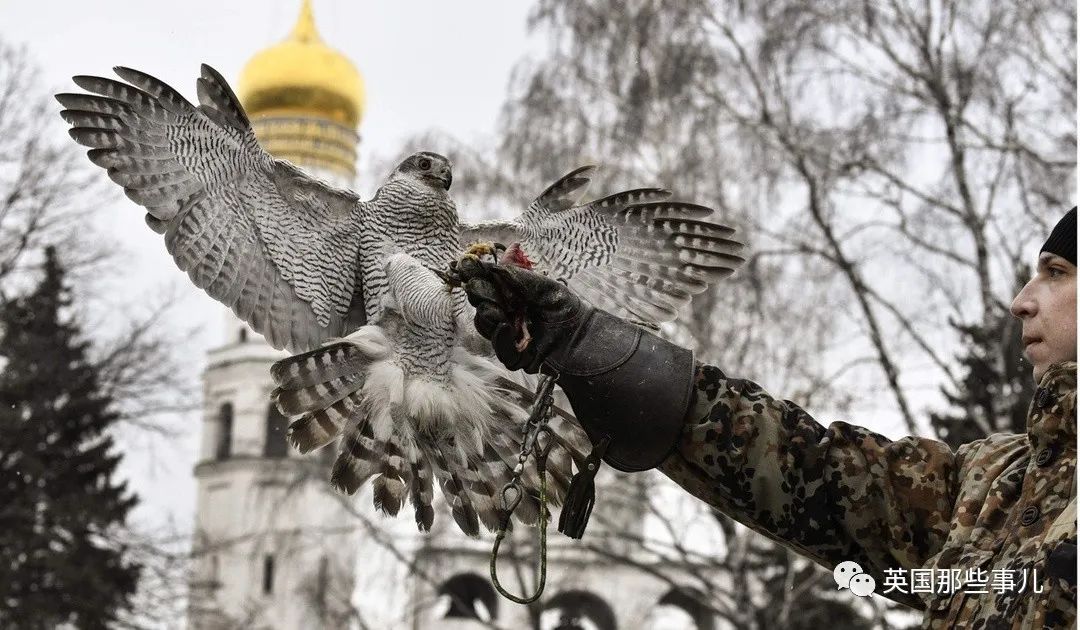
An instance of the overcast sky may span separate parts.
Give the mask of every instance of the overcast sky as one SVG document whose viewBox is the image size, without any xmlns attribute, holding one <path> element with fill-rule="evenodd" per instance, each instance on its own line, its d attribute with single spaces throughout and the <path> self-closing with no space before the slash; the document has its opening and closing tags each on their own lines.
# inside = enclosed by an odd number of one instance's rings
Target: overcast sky
<svg viewBox="0 0 1080 630">
<path fill-rule="evenodd" d="M 493 132 L 514 64 L 538 46 L 526 40 L 525 21 L 529 3 L 489 0 L 485 2 L 313 0 L 316 23 L 324 41 L 350 58 L 364 77 L 368 102 L 361 125 L 360 172 L 365 172 L 373 156 L 391 157 L 400 153 L 404 139 L 431 128 L 473 143 L 484 144 Z M 192 100 L 200 63 L 210 63 L 234 83 L 242 67 L 254 53 L 284 38 L 295 21 L 301 0 L 187 0 L 183 3 L 124 0 L 69 1 L 65 2 L 0 2 L 0 37 L 10 43 L 25 45 L 41 71 L 43 87 L 59 91 L 75 90 L 69 78 L 77 73 L 109 76 L 114 65 L 135 67 L 163 79 Z M 177 325 L 201 325 L 202 331 L 183 352 L 197 372 L 204 363 L 207 349 L 220 343 L 224 309 L 189 285 L 167 255 L 159 237 L 145 227 L 140 209 L 120 196 L 115 203 L 97 212 L 98 224 L 123 246 L 124 277 L 110 285 L 119 303 L 175 285 L 184 294 L 173 321 Z M 184 529 L 190 527 L 194 504 L 194 467 L 199 417 L 192 416 L 183 439 L 127 442 L 125 472 L 145 502 L 136 517 L 154 523 L 170 516 Z M 56 117 L 56 137 L 66 137 L 66 125 Z"/>
</svg>

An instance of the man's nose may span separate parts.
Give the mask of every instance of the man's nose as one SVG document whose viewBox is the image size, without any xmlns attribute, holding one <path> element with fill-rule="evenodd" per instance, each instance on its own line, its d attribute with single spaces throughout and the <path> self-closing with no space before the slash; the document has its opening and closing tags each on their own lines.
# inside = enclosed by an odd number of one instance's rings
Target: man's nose
<svg viewBox="0 0 1080 630">
<path fill-rule="evenodd" d="M 1037 305 L 1035 301 L 1031 296 L 1029 289 L 1031 285 L 1030 280 L 1020 291 L 1014 299 L 1010 307 L 1010 312 L 1016 317 L 1020 319 L 1033 316 L 1037 310 Z"/>
</svg>

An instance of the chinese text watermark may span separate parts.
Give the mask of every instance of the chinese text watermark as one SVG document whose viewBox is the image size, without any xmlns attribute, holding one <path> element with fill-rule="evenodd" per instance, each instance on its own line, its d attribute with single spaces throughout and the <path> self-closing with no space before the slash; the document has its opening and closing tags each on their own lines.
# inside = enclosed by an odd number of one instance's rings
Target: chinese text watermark
<svg viewBox="0 0 1080 630">
<path fill-rule="evenodd" d="M 889 593 L 951 595 L 962 592 L 968 594 L 1011 593 L 1021 593 L 1029 590 L 1034 593 L 1041 593 L 1045 588 L 1039 583 L 1037 571 L 1033 568 L 1029 570 L 997 569 L 988 570 L 978 567 L 967 569 L 945 569 L 937 568 L 915 569 L 885 569 L 881 595 Z M 873 577 L 865 573 L 857 562 L 845 561 L 834 567 L 833 575 L 839 589 L 847 588 L 855 595 L 865 597 L 875 592 L 877 585 Z"/>
</svg>

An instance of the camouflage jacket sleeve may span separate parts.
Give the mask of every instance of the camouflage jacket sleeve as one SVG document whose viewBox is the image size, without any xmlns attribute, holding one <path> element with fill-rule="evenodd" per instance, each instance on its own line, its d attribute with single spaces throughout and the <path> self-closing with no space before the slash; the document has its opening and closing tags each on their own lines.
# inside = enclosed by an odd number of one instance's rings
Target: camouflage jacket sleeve
<svg viewBox="0 0 1080 630">
<path fill-rule="evenodd" d="M 958 485 L 959 456 L 942 441 L 913 437 L 892 441 L 869 430 L 843 422 L 822 426 L 794 403 L 775 399 L 753 382 L 728 377 L 713 366 L 697 366 L 694 400 L 679 445 L 659 469 L 694 495 L 752 529 L 786 545 L 831 570 L 844 560 L 854 560 L 882 586 L 886 569 L 917 569 L 940 550 L 947 536 Z M 895 590 L 888 596 L 916 608 L 924 607 L 918 598 Z"/>
</svg>

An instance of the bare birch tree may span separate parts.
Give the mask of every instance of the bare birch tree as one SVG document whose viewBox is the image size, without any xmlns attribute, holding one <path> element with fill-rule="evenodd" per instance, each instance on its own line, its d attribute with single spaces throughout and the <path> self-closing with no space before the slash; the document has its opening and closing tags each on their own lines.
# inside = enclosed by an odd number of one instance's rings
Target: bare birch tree
<svg viewBox="0 0 1080 630">
<path fill-rule="evenodd" d="M 745 281 L 780 306 L 781 317 L 833 320 L 833 339 L 809 350 L 832 354 L 807 381 L 814 382 L 872 361 L 894 409 L 912 434 L 924 428 L 911 398 L 926 370 L 955 385 L 958 378 L 951 353 L 959 343 L 948 319 L 979 322 L 993 318 L 1008 302 L 1015 266 L 1031 253 L 1025 249 L 1069 205 L 1075 148 L 1075 17 L 1066 3 L 850 2 L 632 2 L 544 0 L 533 14 L 533 26 L 550 35 L 552 51 L 545 59 L 522 68 L 503 125 L 503 159 L 522 172 L 550 177 L 555 156 L 589 153 L 629 171 L 649 173 L 680 191 L 685 180 L 715 194 L 715 205 L 743 220 L 754 252 Z M 746 293 L 724 289 L 738 299 L 703 317 L 714 331 L 747 307 Z M 707 337 L 699 327 L 698 337 L 705 348 L 740 347 L 738 333 Z M 764 320 L 762 337 L 794 339 Z M 723 355 L 724 365 L 757 373 L 753 360 L 744 366 Z M 799 352 L 803 365 L 813 365 L 815 353 Z M 768 338 L 753 339 L 754 347 L 769 347 Z M 798 293 L 811 294 L 800 304 L 790 303 Z"/>
</svg>

